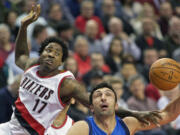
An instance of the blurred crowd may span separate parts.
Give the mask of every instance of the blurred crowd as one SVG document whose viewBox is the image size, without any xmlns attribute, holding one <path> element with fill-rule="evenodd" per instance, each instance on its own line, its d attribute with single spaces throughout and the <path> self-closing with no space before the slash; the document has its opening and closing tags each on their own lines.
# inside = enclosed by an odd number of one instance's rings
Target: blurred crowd
<svg viewBox="0 0 180 135">
<path fill-rule="evenodd" d="M 70 70 L 78 80 L 86 87 L 89 92 L 97 84 L 104 81 L 110 82 L 117 93 L 118 99 L 118 105 L 127 108 L 140 111 L 144 111 L 162 109 L 173 99 L 180 94 L 180 87 L 176 87 L 174 90 L 167 92 L 161 92 L 150 83 L 148 76 L 151 64 L 160 58 L 169 57 L 174 59 L 180 63 L 180 0 L 38 0 L 0 0 L 0 89 L 0 104 L 1 108 L 0 123 L 4 122 L 9 120 L 12 112 L 12 106 L 17 96 L 18 87 L 14 82 L 17 78 L 23 71 L 15 65 L 14 55 L 15 41 L 23 17 L 25 17 L 30 10 L 32 5 L 39 3 L 41 6 L 41 15 L 36 22 L 30 25 L 27 33 L 30 56 L 35 58 L 39 56 L 38 51 L 42 42 L 48 37 L 52 36 L 56 36 L 60 38 L 66 43 L 69 48 L 69 56 L 61 69 Z M 139 132 L 135 135 L 180 135 L 180 117 L 172 123 L 151 131 Z M 76 121 L 83 119 L 90 114 L 89 110 L 76 101 L 70 108 L 68 114 Z M 3 95 L 11 94 L 12 98 L 8 99 Z"/>
</svg>

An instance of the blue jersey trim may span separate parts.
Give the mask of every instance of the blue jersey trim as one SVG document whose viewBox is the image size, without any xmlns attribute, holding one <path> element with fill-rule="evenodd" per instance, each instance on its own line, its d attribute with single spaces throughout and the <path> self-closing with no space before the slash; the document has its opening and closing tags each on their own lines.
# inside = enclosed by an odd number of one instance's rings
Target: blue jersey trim
<svg viewBox="0 0 180 135">
<path fill-rule="evenodd" d="M 124 122 L 124 121 L 120 119 L 120 118 L 116 116 L 120 123 L 123 127 L 126 133 L 126 135 L 130 135 L 129 129 L 128 128 Z"/>
<path fill-rule="evenodd" d="M 129 129 L 128 128 L 124 122 L 122 121 L 124 120 L 120 120 L 122 119 L 116 116 L 116 119 L 118 123 L 119 121 L 121 125 L 124 129 L 126 133 L 126 135 L 130 135 Z M 92 129 L 92 125 L 90 119 L 87 119 L 90 117 L 86 118 L 85 120 L 87 123 L 89 127 L 89 135 L 92 135 L 92 131 L 93 133 Z M 91 117 L 93 118 L 92 115 Z M 95 124 L 96 124 L 96 123 L 95 122 Z"/>
<path fill-rule="evenodd" d="M 89 128 L 89 135 L 92 135 L 92 126 L 90 121 L 87 117 L 85 120 L 88 124 Z"/>
</svg>

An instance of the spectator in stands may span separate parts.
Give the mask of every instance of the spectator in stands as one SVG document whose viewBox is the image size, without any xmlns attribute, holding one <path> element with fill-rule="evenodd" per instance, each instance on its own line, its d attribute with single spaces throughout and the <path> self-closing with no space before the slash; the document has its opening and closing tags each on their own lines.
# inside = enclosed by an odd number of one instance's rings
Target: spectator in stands
<svg viewBox="0 0 180 135">
<path fill-rule="evenodd" d="M 150 18 L 144 18 L 142 24 L 143 33 L 136 38 L 136 43 L 141 50 L 142 53 L 146 48 L 155 48 L 159 51 L 165 51 L 164 43 L 158 39 L 158 38 L 153 35 L 154 29 L 155 28 L 154 21 Z M 143 55 L 141 55 L 141 62 L 143 59 Z"/>
<path fill-rule="evenodd" d="M 127 109 L 128 107 L 127 103 L 126 103 L 122 97 L 123 93 L 124 93 L 123 86 L 123 80 L 121 78 L 117 77 L 113 77 L 109 79 L 111 80 L 107 81 L 111 84 L 117 95 L 117 102 L 118 106 L 120 106 Z"/>
<path fill-rule="evenodd" d="M 108 74 L 111 72 L 109 67 L 105 64 L 104 58 L 102 54 L 97 52 L 95 52 L 91 54 L 91 70 L 88 72 L 83 76 L 83 80 L 87 87 L 88 86 L 90 85 L 90 79 L 92 75 L 92 72 L 96 71 L 94 70 L 99 70 L 103 72 L 103 75 Z"/>
<path fill-rule="evenodd" d="M 89 54 L 88 53 L 88 43 L 85 37 L 81 36 L 78 36 L 75 40 L 74 47 L 75 45 L 75 50 L 74 57 L 77 62 L 78 67 L 78 71 L 82 76 L 88 72 L 91 68 L 91 59 Z"/>
<path fill-rule="evenodd" d="M 33 31 L 32 36 L 33 37 L 31 41 L 31 50 L 37 52 L 38 52 L 41 44 L 44 40 L 48 37 L 47 28 L 46 26 L 40 24 L 36 24 Z"/>
<path fill-rule="evenodd" d="M 36 0 L 24 0 L 25 4 L 24 8 L 24 12 L 19 15 L 16 20 L 16 24 L 19 28 L 21 24 L 21 20 L 26 16 L 27 16 L 27 13 L 29 13 L 31 9 L 32 5 L 36 5 L 37 1 L 36 3 Z M 32 38 L 32 33 L 35 25 L 38 24 L 47 25 L 47 22 L 44 18 L 40 16 L 41 17 L 37 17 L 39 18 L 33 23 L 28 26 L 27 31 L 27 36 L 30 41 Z M 48 30 L 51 32 L 52 30 L 53 29 Z"/>
<path fill-rule="evenodd" d="M 138 2 L 142 4 L 146 4 L 147 3 L 151 5 L 152 5 L 155 10 L 156 14 L 160 13 L 159 12 L 159 9 L 162 3 L 163 3 L 168 0 L 136 0 L 134 1 Z"/>
<path fill-rule="evenodd" d="M 144 50 L 143 53 L 143 64 L 140 66 L 143 68 L 139 69 L 139 71 L 142 75 L 143 73 L 143 77 L 144 76 L 146 81 L 149 82 L 149 71 L 151 66 L 155 61 L 159 59 L 159 51 L 158 53 L 157 49 L 153 48 L 148 48 Z"/>
<path fill-rule="evenodd" d="M 73 57 L 68 57 L 65 62 L 64 65 L 64 70 L 68 70 L 71 71 L 76 79 L 76 80 L 81 81 L 81 77 L 80 79 L 81 76 L 78 71 L 78 67 L 77 62 Z"/>
<path fill-rule="evenodd" d="M 76 18 L 75 22 L 75 26 L 78 28 L 80 32 L 84 33 L 85 31 L 85 27 L 88 20 L 92 20 L 91 19 L 96 21 L 98 25 L 98 35 L 97 33 L 96 38 L 103 38 L 105 35 L 105 33 L 103 25 L 99 17 L 95 16 L 94 15 L 94 6 L 93 1 L 83 1 L 81 4 L 81 15 Z"/>
<path fill-rule="evenodd" d="M 141 11 L 137 17 L 131 20 L 131 24 L 133 27 L 135 31 L 136 35 L 141 35 L 143 32 L 142 25 L 144 17 L 145 18 L 150 18 L 153 22 L 154 27 L 153 32 L 152 34 L 159 39 L 163 39 L 163 37 L 158 23 L 157 22 L 157 16 L 155 14 L 153 6 L 147 3 L 146 3 L 142 5 L 142 7 Z"/>
<path fill-rule="evenodd" d="M 11 118 L 11 116 L 13 112 L 12 106 L 13 106 L 15 101 L 18 94 L 18 91 L 21 78 L 21 75 L 17 75 L 19 76 L 16 76 L 13 83 L 0 89 L 0 104 L 1 108 L 0 119 L 0 123 L 3 123 L 9 121 Z"/>
<path fill-rule="evenodd" d="M 118 7 L 114 4 L 118 4 L 113 0 L 102 0 L 102 5 L 101 3 L 102 8 L 100 17 L 103 23 L 103 27 L 104 26 L 107 33 L 109 33 L 108 23 L 112 16 L 113 18 L 114 16 L 119 18 L 122 21 L 123 25 L 123 29 L 128 35 L 133 33 L 134 31 L 132 27 L 129 23 L 127 19 L 126 18 L 128 17 L 123 17 L 127 15 L 121 10 L 123 9 L 117 8 Z M 120 12 L 122 13 L 119 13 Z"/>
<path fill-rule="evenodd" d="M 160 97 L 160 94 L 158 90 L 155 86 L 150 83 L 148 82 L 150 82 L 149 79 L 149 71 L 151 66 L 155 61 L 159 59 L 159 55 L 157 50 L 154 48 L 147 48 L 149 49 L 145 49 L 143 53 L 143 64 L 141 65 L 141 69 L 139 69 L 139 72 L 143 75 L 145 79 L 149 84 L 148 83 L 145 89 L 145 92 L 146 96 L 152 99 L 157 102 L 157 101 Z"/>
<path fill-rule="evenodd" d="M 140 50 L 131 38 L 130 40 L 130 38 L 123 30 L 123 26 L 122 22 L 119 18 L 115 17 L 112 17 L 110 20 L 108 25 L 110 32 L 102 41 L 102 45 L 105 52 L 106 54 L 108 50 L 111 42 L 114 36 L 115 37 L 119 37 L 122 41 L 122 43 L 124 50 L 125 55 L 127 53 L 131 54 L 137 61 L 139 59 L 141 54 Z"/>
<path fill-rule="evenodd" d="M 140 75 L 136 75 L 132 77 L 128 80 L 128 83 L 130 90 L 132 94 L 132 96 L 128 99 L 127 103 L 130 110 L 131 109 L 139 111 L 156 110 L 157 110 L 157 105 L 155 101 L 147 97 L 146 98 L 145 91 L 145 83 L 143 79 Z M 146 131 L 140 133 L 143 135 L 166 135 L 165 131 L 161 130 L 162 129 L 156 129 L 158 130 Z"/>
<path fill-rule="evenodd" d="M 89 20 L 88 22 L 87 20 L 85 31 L 85 36 L 88 42 L 89 48 L 89 54 L 93 53 L 94 52 L 99 52 L 103 53 L 102 45 L 101 44 L 100 40 L 97 39 L 96 36 L 98 32 L 98 26 L 97 22 L 93 20 Z"/>
<path fill-rule="evenodd" d="M 116 74 L 119 70 L 120 72 L 121 66 L 121 65 L 123 54 L 123 47 L 121 39 L 119 37 L 115 38 L 117 37 L 114 37 L 111 42 L 110 47 L 108 53 L 106 57 L 106 64 L 110 67 L 112 74 Z"/>
<path fill-rule="evenodd" d="M 132 20 L 130 19 L 136 18 L 142 9 L 142 4 L 138 3 L 140 2 L 136 2 L 133 0 L 120 0 L 122 4 L 122 7 L 128 18 L 128 19 Z"/>
<path fill-rule="evenodd" d="M 65 0 L 65 2 L 71 13 L 74 18 L 78 17 L 79 16 L 81 11 L 80 12 L 81 8 L 81 2 L 82 4 L 83 0 Z"/>
<path fill-rule="evenodd" d="M 169 2 L 165 2 L 161 4 L 160 9 L 160 18 L 158 22 L 159 22 L 160 28 L 162 33 L 164 37 L 168 34 L 169 26 L 169 21 L 173 15 L 173 11 L 170 3 Z"/>
<path fill-rule="evenodd" d="M 167 51 L 170 57 L 172 57 L 174 51 L 177 50 L 180 46 L 180 18 L 176 17 L 172 17 L 170 21 L 169 22 L 169 31 L 167 36 L 165 40 L 166 51 Z"/>
<path fill-rule="evenodd" d="M 8 12 L 5 17 L 5 21 L 6 23 L 9 27 L 11 35 L 10 40 L 11 42 L 15 42 L 16 37 L 18 33 L 19 28 L 16 24 L 17 14 L 15 11 L 12 10 Z"/>
<path fill-rule="evenodd" d="M 0 24 L 0 58 L 2 58 L 4 64 L 5 62 L 5 61 L 10 53 L 14 50 L 15 44 L 10 42 L 10 31 L 9 27 L 5 24 Z"/>
<path fill-rule="evenodd" d="M 45 0 L 45 1 L 43 0 L 41 2 L 40 0 L 41 8 L 41 15 L 47 19 L 48 17 L 48 12 L 50 8 L 51 4 L 56 3 L 56 4 L 61 6 L 61 11 L 63 14 L 63 18 L 64 18 L 70 22 L 72 25 L 74 22 L 74 18 L 71 13 L 70 10 L 66 4 L 66 2 L 67 0 L 66 1 L 62 0 Z"/>
<path fill-rule="evenodd" d="M 148 83 L 145 89 L 145 92 L 146 96 L 152 99 L 156 102 L 158 101 L 161 96 L 160 92 L 159 91 L 153 84 L 149 83 L 149 85 Z"/>
<path fill-rule="evenodd" d="M 180 17 L 180 2 L 177 0 L 170 0 L 171 5 L 173 10 L 174 11 L 176 16 Z"/>
<path fill-rule="evenodd" d="M 58 3 L 52 3 L 49 9 L 48 18 L 48 23 L 52 28 L 56 30 L 57 27 L 61 20 L 62 22 L 63 19 L 63 14 L 61 9 L 61 5 Z"/>
<path fill-rule="evenodd" d="M 89 80 L 89 85 L 87 87 L 87 91 L 90 92 L 91 92 L 92 88 L 93 88 L 104 81 L 103 80 L 104 72 L 102 70 L 96 69 L 98 70 L 92 70 L 91 73 Z"/>
<path fill-rule="evenodd" d="M 21 73 L 23 73 L 23 70 L 16 65 L 15 62 L 15 49 L 14 51 L 10 53 L 6 60 L 6 63 L 10 69 L 11 71 L 12 69 L 13 75 L 23 74 Z M 31 46 L 30 41 L 28 41 L 28 45 L 30 53 L 30 57 L 33 58 L 38 58 L 39 56 L 39 55 L 37 51 L 33 51 L 31 50 Z"/>
<path fill-rule="evenodd" d="M 115 74 L 118 76 L 122 78 L 124 82 L 124 92 L 122 97 L 125 101 L 131 96 L 131 92 L 129 90 L 128 86 L 128 82 L 129 78 L 131 78 L 133 76 L 138 74 L 138 72 L 134 63 L 127 61 L 122 61 L 122 67 L 118 74 Z"/>
<path fill-rule="evenodd" d="M 59 37 L 67 44 L 69 49 L 72 50 L 74 49 L 73 43 L 71 42 L 73 42 L 73 38 L 74 30 L 72 25 L 67 21 L 61 21 L 57 26 L 56 30 L 58 34 L 58 38 Z"/>
<path fill-rule="evenodd" d="M 6 86 L 7 86 L 8 82 L 9 74 L 9 69 L 8 65 L 4 63 L 4 61 L 0 56 L 0 88 L 2 88 Z"/>
</svg>

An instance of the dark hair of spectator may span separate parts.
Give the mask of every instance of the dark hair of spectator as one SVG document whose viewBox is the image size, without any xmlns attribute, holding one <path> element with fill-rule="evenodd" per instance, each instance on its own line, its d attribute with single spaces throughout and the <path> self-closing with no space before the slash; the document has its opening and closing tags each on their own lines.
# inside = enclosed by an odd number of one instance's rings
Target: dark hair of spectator
<svg viewBox="0 0 180 135">
<path fill-rule="evenodd" d="M 108 89 L 112 90 L 113 94 L 114 92 L 115 98 L 115 102 L 117 102 L 117 96 L 115 91 L 110 84 L 109 84 L 105 82 L 98 84 L 97 86 L 93 88 L 90 94 L 89 99 L 91 106 L 93 101 L 92 96 L 93 98 L 93 93 L 97 90 L 101 88 L 110 88 Z"/>
<path fill-rule="evenodd" d="M 121 39 L 118 37 L 114 37 L 111 42 L 110 45 L 108 52 L 108 53 L 110 56 L 113 55 L 112 48 L 113 44 L 115 40 L 119 40 L 122 48 L 122 50 L 119 56 L 120 57 L 124 56 L 123 55 L 123 47 Z"/>
<path fill-rule="evenodd" d="M 61 21 L 57 26 L 56 30 L 59 35 L 61 32 L 62 32 L 73 28 L 71 24 L 67 21 Z"/>
<path fill-rule="evenodd" d="M 40 24 L 36 24 L 38 25 L 35 25 L 32 35 L 33 38 L 37 38 L 40 33 L 47 28 L 46 27 L 46 26 Z"/>
<path fill-rule="evenodd" d="M 134 62 L 132 61 L 126 60 L 128 59 L 123 59 L 122 62 L 122 66 L 126 64 L 131 64 L 135 66 L 136 67 Z"/>
<path fill-rule="evenodd" d="M 18 15 L 17 11 L 12 9 L 13 10 L 7 10 L 9 11 L 5 12 L 5 17 L 4 15 L 5 18 L 4 19 L 5 23 L 9 24 L 8 23 L 8 18 L 10 14 L 11 13 L 15 13 L 18 17 Z"/>
<path fill-rule="evenodd" d="M 64 62 L 68 56 L 68 48 L 66 44 L 61 40 L 55 37 L 52 37 L 48 38 L 44 41 L 43 41 L 39 50 L 39 54 L 40 56 L 46 46 L 50 43 L 54 42 L 55 43 L 56 43 L 62 47 L 63 54 L 62 58 L 62 62 Z"/>
</svg>

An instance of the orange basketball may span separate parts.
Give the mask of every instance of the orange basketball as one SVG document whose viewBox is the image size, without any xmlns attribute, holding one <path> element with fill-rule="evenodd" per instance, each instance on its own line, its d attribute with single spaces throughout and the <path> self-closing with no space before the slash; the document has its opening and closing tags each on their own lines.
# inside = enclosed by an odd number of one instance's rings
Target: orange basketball
<svg viewBox="0 0 180 135">
<path fill-rule="evenodd" d="M 162 58 L 153 63 L 150 69 L 149 76 L 151 83 L 156 87 L 161 90 L 168 91 L 166 90 L 170 90 L 174 88 L 179 84 L 180 80 L 180 64 L 175 61 L 175 60 L 168 58 Z"/>
</svg>

